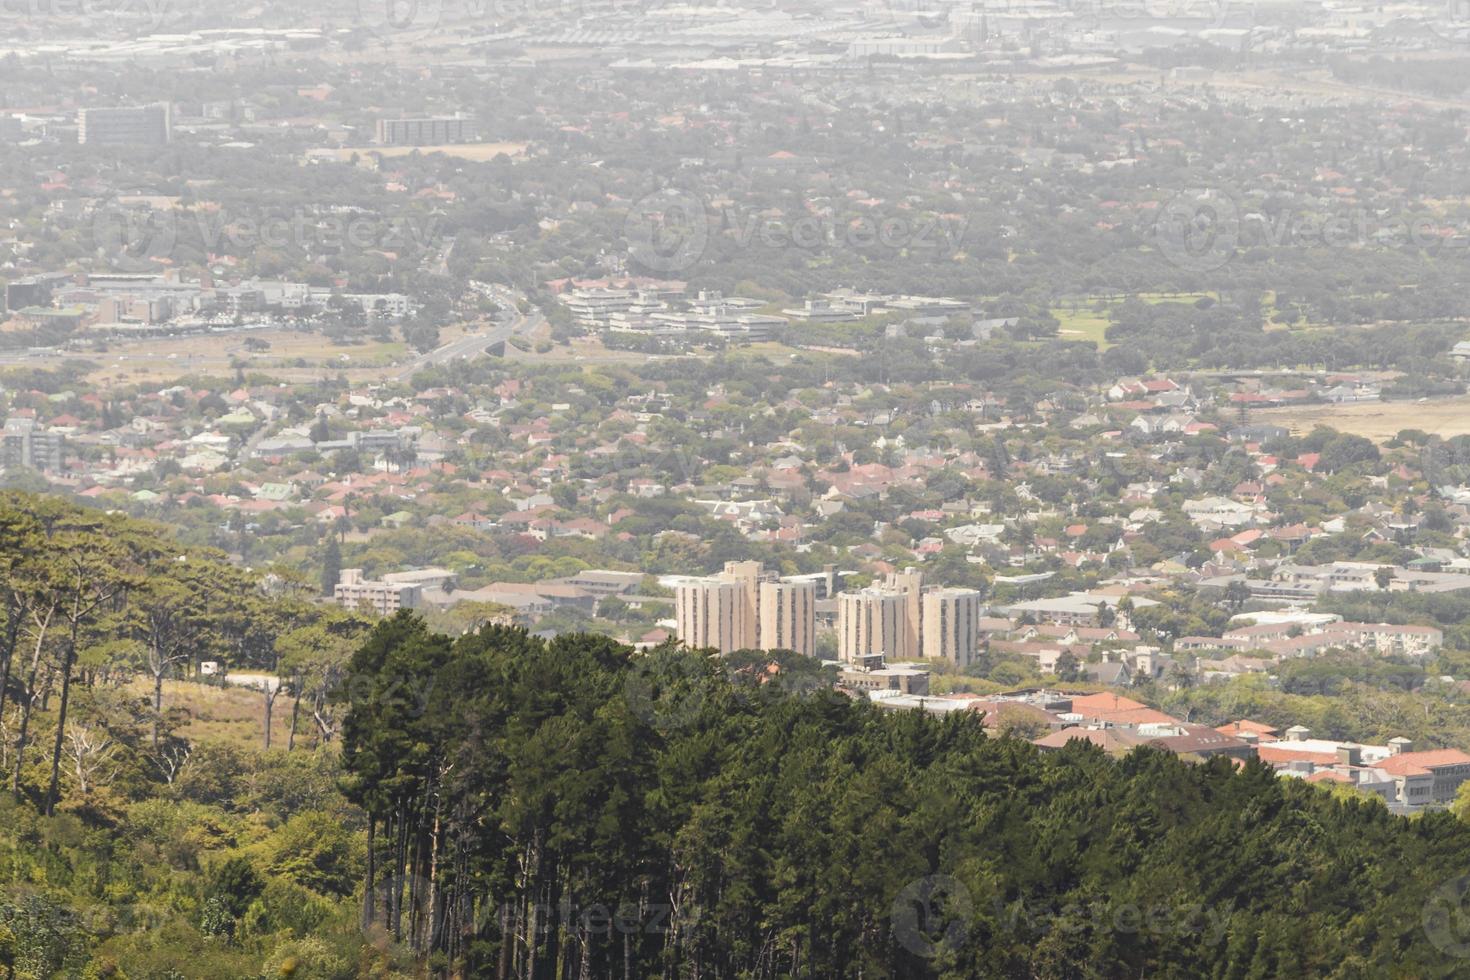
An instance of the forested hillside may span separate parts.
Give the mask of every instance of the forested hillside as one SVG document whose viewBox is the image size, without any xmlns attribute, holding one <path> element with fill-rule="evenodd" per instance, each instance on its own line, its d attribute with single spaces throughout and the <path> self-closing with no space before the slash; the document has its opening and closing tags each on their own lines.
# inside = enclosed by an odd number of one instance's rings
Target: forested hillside
<svg viewBox="0 0 1470 980">
<path fill-rule="evenodd" d="M 17 977 L 218 978 L 391 976 L 392 957 L 364 942 L 353 911 L 363 861 L 362 817 L 337 791 L 337 709 L 329 703 L 347 657 L 370 624 L 341 610 L 311 601 L 312 591 L 279 577 L 233 567 L 221 554 L 180 547 L 163 527 L 38 496 L 0 496 L 0 698 L 0 965 Z M 270 690 L 208 686 L 197 670 L 203 660 L 277 678 Z"/>
<path fill-rule="evenodd" d="M 1461 976 L 1470 962 L 1457 899 L 1470 863 L 1470 829 L 1444 812 L 1407 821 L 1377 805 L 1218 759 L 1203 765 L 1144 749 L 1119 762 L 1079 744 L 1046 756 L 1024 741 L 988 737 L 975 718 L 888 714 L 834 692 L 810 659 L 745 655 L 716 660 L 668 648 L 641 655 L 604 637 L 571 634 L 546 643 L 516 628 L 492 627 L 455 638 L 435 634 L 409 612 L 372 624 L 315 602 L 289 582 L 171 546 L 166 530 L 47 499 L 11 496 L 0 507 L 3 792 L 0 797 L 0 965 L 17 977 L 235 978 L 240 977 L 1116 977 Z M 205 659 L 278 677 L 277 694 L 208 687 L 194 670 Z M 224 723 L 230 696 L 246 697 L 256 723 L 245 739 Z M 267 748 L 262 735 L 270 696 L 278 735 Z"/>
<path fill-rule="evenodd" d="M 1161 752 L 1141 751 L 1118 763 L 1079 743 L 1046 758 L 1022 741 L 987 738 L 974 718 L 887 714 L 824 689 L 799 662 L 718 662 L 667 649 L 639 659 L 602 638 L 565 636 L 547 645 L 504 627 L 450 641 L 404 614 L 380 627 L 352 660 L 357 693 L 343 737 L 347 795 L 368 811 L 377 860 L 369 865 L 366 921 L 480 976 L 1136 976 L 1223 977 L 1463 975 L 1451 923 L 1423 913 L 1437 890 L 1470 861 L 1470 833 L 1447 813 L 1406 821 L 1369 802 L 1343 801 L 1252 764 L 1238 771 L 1224 758 L 1196 766 Z"/>
</svg>

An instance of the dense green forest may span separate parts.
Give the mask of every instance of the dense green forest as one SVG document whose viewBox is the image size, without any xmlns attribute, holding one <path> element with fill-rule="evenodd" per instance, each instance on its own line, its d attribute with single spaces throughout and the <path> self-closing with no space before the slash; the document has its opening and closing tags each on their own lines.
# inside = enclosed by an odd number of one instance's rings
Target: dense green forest
<svg viewBox="0 0 1470 980">
<path fill-rule="evenodd" d="M 15 495 L 0 502 L 3 761 L 12 778 L 0 801 L 0 965 L 13 977 L 215 978 L 258 977 L 1108 977 L 1459 976 L 1469 962 L 1457 903 L 1470 860 L 1470 828 L 1448 813 L 1393 818 L 1381 805 L 1218 759 L 1201 765 L 1147 749 L 1119 761 L 1078 743 L 1048 755 L 1021 740 L 988 736 L 975 717 L 887 713 L 833 691 L 815 662 L 782 654 L 714 658 L 666 647 L 642 655 L 603 636 L 565 635 L 548 642 L 509 626 L 444 637 L 409 612 L 372 624 L 308 600 L 305 589 L 170 546 L 164 529 L 48 499 Z M 191 675 L 202 658 L 277 676 L 284 738 L 229 735 L 219 717 L 228 692 Z M 248 692 L 263 721 L 271 699 Z"/>
<path fill-rule="evenodd" d="M 1425 930 L 1423 912 L 1439 887 L 1470 859 L 1470 833 L 1448 813 L 1404 821 L 1371 802 L 1339 799 L 1253 764 L 1237 770 L 1224 758 L 1196 766 L 1164 753 L 1141 750 L 1119 763 L 1078 743 L 1047 757 L 1020 740 L 988 738 L 974 718 L 887 714 L 828 690 L 793 660 L 717 662 L 669 649 L 639 659 L 604 639 L 568 636 L 546 644 L 504 627 L 450 641 L 405 615 L 381 625 L 353 658 L 352 674 L 370 678 L 345 727 L 346 793 L 367 810 L 375 838 L 364 917 L 427 954 L 487 976 L 1138 976 L 1223 977 L 1456 975 L 1463 969 L 1442 929 Z"/>
</svg>

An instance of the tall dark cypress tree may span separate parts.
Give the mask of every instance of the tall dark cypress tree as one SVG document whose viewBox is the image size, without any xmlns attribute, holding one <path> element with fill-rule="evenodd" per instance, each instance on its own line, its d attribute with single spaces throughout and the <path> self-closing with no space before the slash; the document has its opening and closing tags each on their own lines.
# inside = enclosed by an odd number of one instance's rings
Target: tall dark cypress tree
<svg viewBox="0 0 1470 980">
<path fill-rule="evenodd" d="M 334 594 L 334 590 L 340 579 L 341 567 L 341 552 L 336 533 L 330 533 L 328 538 L 323 557 L 321 583 L 323 596 L 330 596 Z"/>
</svg>

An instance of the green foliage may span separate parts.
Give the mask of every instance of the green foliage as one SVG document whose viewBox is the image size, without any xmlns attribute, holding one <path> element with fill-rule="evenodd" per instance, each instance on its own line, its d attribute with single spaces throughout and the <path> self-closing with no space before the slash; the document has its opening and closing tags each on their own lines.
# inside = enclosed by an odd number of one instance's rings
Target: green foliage
<svg viewBox="0 0 1470 980">
<path fill-rule="evenodd" d="M 142 568 L 147 576 L 39 642 L 34 666 L 10 640 L 14 688 L 41 692 L 47 670 L 76 684 L 70 718 L 36 711 L 33 738 L 95 738 L 93 754 L 58 774 L 61 807 L 45 815 L 47 759 L 24 766 L 21 799 L 0 795 L 0 965 L 24 977 L 394 977 L 417 974 L 539 976 L 708 975 L 735 976 L 1268 976 L 1328 973 L 1351 957 L 1345 975 L 1452 976 L 1461 964 L 1430 942 L 1419 915 L 1440 881 L 1424 869 L 1458 868 L 1470 859 L 1470 825 L 1443 813 L 1405 822 L 1371 799 L 1276 778 L 1264 765 L 1194 764 L 1145 748 L 1118 762 L 1081 743 L 1044 755 L 1021 739 L 988 737 L 976 716 L 891 713 L 835 693 L 815 661 L 787 653 L 707 656 L 667 646 L 640 655 L 602 635 L 564 635 L 548 643 L 479 615 L 447 637 L 406 611 L 373 626 L 287 592 L 269 596 L 210 554 L 179 555 L 153 527 L 49 502 L 16 498 L 0 515 L 9 610 L 96 597 L 95 587 L 33 557 L 50 535 L 104 583 Z M 1300 721 L 1329 736 L 1378 737 L 1365 721 L 1430 744 L 1429 733 L 1459 731 L 1451 698 L 1427 695 L 1433 672 L 1376 658 L 1325 659 L 1283 667 L 1280 691 L 1251 680 L 1162 694 L 1163 708 L 1196 720 L 1237 717 Z M 129 663 L 176 673 L 194 649 L 282 677 L 319 731 L 310 752 L 189 739 L 175 717 L 109 679 Z M 1454 597 L 1373 592 L 1334 600 L 1383 618 L 1464 617 Z M 1223 612 L 1189 592 L 1132 616 L 1151 635 L 1217 628 Z M 939 910 L 953 928 L 916 932 L 914 906 Z M 1032 679 L 1025 664 L 986 662 L 991 679 Z"/>
<path fill-rule="evenodd" d="M 251 862 L 247 859 L 238 856 L 227 859 L 210 875 L 204 898 L 206 909 L 214 902 L 221 911 L 234 920 L 242 917 L 253 901 L 261 892 L 263 885 Z"/>
<path fill-rule="evenodd" d="M 311 962 L 358 964 L 367 952 L 348 900 L 360 876 L 361 820 L 336 789 L 335 721 L 325 701 L 363 627 L 353 616 L 305 601 L 289 584 L 272 594 L 217 553 L 182 549 L 156 526 L 46 498 L 0 496 L 0 711 L 16 792 L 0 795 L 0 966 L 20 977 L 251 977 L 280 945 L 311 933 L 318 949 Z M 182 712 L 163 702 L 163 680 L 183 677 L 204 657 L 243 667 L 279 669 L 306 703 L 318 733 L 314 751 L 274 752 L 184 737 Z M 149 680 L 142 689 L 129 684 L 135 670 Z M 196 700 L 208 704 L 210 688 L 201 687 Z"/>
<path fill-rule="evenodd" d="M 293 816 L 263 844 L 264 866 L 269 874 L 323 895 L 350 896 L 360 873 L 360 850 L 356 836 L 330 815 L 322 812 L 308 811 Z"/>
<path fill-rule="evenodd" d="M 356 975 L 352 962 L 318 938 L 307 937 L 302 939 L 287 941 L 275 950 L 266 961 L 262 970 L 262 976 L 272 978 L 289 978 L 293 980 L 352 980 Z"/>
<path fill-rule="evenodd" d="M 559 972 L 609 975 L 631 961 L 635 975 L 701 970 L 730 976 L 1278 976 L 1328 973 L 1351 950 L 1354 975 L 1452 976 L 1462 964 L 1428 940 L 1419 915 L 1443 874 L 1470 859 L 1470 828 L 1438 814 L 1406 822 L 1376 803 L 1279 778 L 1264 764 L 1191 763 L 1145 748 L 1118 762 L 1080 742 L 1044 756 L 1023 740 L 988 737 L 976 717 L 891 713 L 841 697 L 791 663 L 754 653 L 717 658 L 667 647 L 640 656 L 596 636 L 564 636 L 545 644 L 516 629 L 491 627 L 449 642 L 404 612 L 380 624 L 352 661 L 353 698 L 344 725 L 345 792 L 368 811 L 374 831 L 368 910 L 379 927 L 472 976 L 508 963 L 513 976 L 531 972 L 533 957 Z M 935 904 L 952 927 L 916 940 L 906 903 L 937 882 L 949 898 Z M 663 916 L 657 930 L 602 928 L 615 911 L 653 908 Z M 464 854 L 466 863 L 451 876 L 431 855 Z"/>
<path fill-rule="evenodd" d="M 75 971 L 86 959 L 85 931 L 77 916 L 72 911 L 37 893 L 22 893 L 0 901 L 0 926 L 8 938 L 5 954 L 16 975 L 23 977 L 48 977 L 63 971 Z"/>
</svg>

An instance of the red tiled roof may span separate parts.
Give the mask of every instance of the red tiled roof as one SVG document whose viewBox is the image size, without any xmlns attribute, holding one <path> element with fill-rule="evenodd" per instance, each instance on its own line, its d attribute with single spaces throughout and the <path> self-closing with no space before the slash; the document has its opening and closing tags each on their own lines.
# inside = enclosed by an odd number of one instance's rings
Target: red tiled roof
<svg viewBox="0 0 1470 980">
<path fill-rule="evenodd" d="M 1308 782 L 1318 783 L 1332 781 L 1330 782 L 1352 783 L 1352 778 L 1345 773 L 1332 769 L 1324 769 L 1313 773 L 1311 776 L 1307 777 Z"/>
<path fill-rule="evenodd" d="M 1153 723 L 1166 724 L 1177 724 L 1179 720 L 1129 698 L 1108 692 L 1095 694 L 1074 696 L 1072 700 L 1072 711 L 1085 717 L 1120 724 L 1136 725 Z"/>
<path fill-rule="evenodd" d="M 1155 709 L 1145 707 L 1115 712 L 1096 712 L 1089 715 L 1100 720 L 1123 725 L 1168 724 L 1177 724 L 1180 720 Z"/>
<path fill-rule="evenodd" d="M 1216 730 L 1226 734 L 1238 734 L 1242 732 L 1247 732 L 1259 735 L 1269 735 L 1274 736 L 1278 734 L 1278 730 L 1271 726 L 1247 719 L 1241 719 L 1217 727 Z"/>
<path fill-rule="evenodd" d="M 1072 697 L 1072 711 L 1079 713 L 1101 710 L 1108 711 L 1116 711 L 1142 708 L 1147 707 L 1143 703 L 1111 692 L 1102 692 L 1094 694 L 1078 695 Z"/>
<path fill-rule="evenodd" d="M 1266 763 L 1287 763 L 1295 761 L 1306 761 L 1320 765 L 1329 766 L 1337 763 L 1338 759 L 1335 753 L 1310 752 L 1283 747 L 1285 743 L 1278 742 L 1267 745 L 1260 745 L 1257 750 L 1259 758 Z"/>
<path fill-rule="evenodd" d="M 1089 742 L 1109 752 L 1118 752 L 1127 751 L 1137 744 L 1137 740 L 1129 737 L 1115 729 L 1086 729 L 1073 727 L 1056 731 L 1033 741 L 1038 747 L 1046 749 L 1060 749 L 1073 739 Z"/>
<path fill-rule="evenodd" d="M 1391 775 L 1398 776 L 1424 774 L 1435 768 L 1452 765 L 1470 764 L 1470 755 L 1458 749 L 1440 749 L 1415 752 L 1409 752 L 1390 757 L 1376 764 L 1376 767 Z"/>
</svg>

